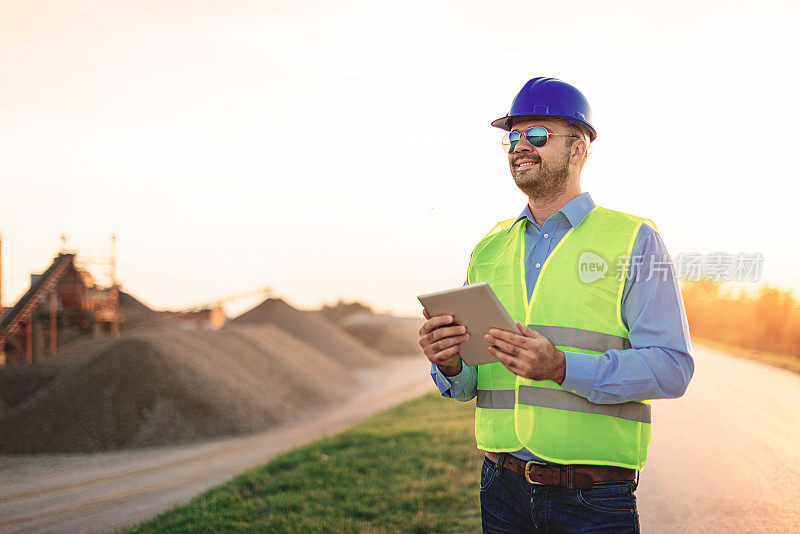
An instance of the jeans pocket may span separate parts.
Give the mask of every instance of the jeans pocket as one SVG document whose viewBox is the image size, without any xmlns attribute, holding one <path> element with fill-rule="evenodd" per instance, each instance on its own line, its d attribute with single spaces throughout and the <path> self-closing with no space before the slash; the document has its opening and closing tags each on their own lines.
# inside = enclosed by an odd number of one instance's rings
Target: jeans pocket
<svg viewBox="0 0 800 534">
<path fill-rule="evenodd" d="M 485 491 L 489 488 L 496 477 L 497 467 L 495 463 L 494 463 L 486 457 L 484 458 L 481 470 L 480 485 L 480 490 L 481 492 Z"/>
<path fill-rule="evenodd" d="M 578 490 L 578 498 L 581 504 L 585 507 L 596 512 L 613 513 L 620 513 L 635 514 L 636 506 L 636 499 L 630 482 L 608 482 L 604 483 L 596 483 L 590 490 Z"/>
</svg>

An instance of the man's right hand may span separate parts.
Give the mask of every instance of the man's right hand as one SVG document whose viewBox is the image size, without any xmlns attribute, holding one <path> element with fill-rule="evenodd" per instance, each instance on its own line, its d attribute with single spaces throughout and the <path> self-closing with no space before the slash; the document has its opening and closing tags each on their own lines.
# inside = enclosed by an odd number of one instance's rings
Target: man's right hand
<svg viewBox="0 0 800 534">
<path fill-rule="evenodd" d="M 469 335 L 466 331 L 466 327 L 453 324 L 453 315 L 444 315 L 432 317 L 423 309 L 423 314 L 426 319 L 419 332 L 419 343 L 428 359 L 437 366 L 445 376 L 454 376 L 461 372 L 462 362 L 459 353 L 461 343 L 469 339 Z"/>
</svg>

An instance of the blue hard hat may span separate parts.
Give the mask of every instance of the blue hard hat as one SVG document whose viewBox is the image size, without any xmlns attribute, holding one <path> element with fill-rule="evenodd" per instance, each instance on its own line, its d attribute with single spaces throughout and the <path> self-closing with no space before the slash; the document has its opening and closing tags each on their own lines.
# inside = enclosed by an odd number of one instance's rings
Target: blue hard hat
<svg viewBox="0 0 800 534">
<path fill-rule="evenodd" d="M 528 81 L 513 100 L 510 111 L 507 115 L 492 122 L 492 126 L 506 130 L 510 130 L 513 117 L 522 116 L 547 116 L 564 118 L 571 122 L 578 122 L 587 128 L 590 134 L 590 141 L 594 141 L 597 135 L 596 131 L 591 124 L 592 118 L 591 108 L 585 96 L 576 88 L 569 84 L 555 78 L 537 77 Z"/>
</svg>

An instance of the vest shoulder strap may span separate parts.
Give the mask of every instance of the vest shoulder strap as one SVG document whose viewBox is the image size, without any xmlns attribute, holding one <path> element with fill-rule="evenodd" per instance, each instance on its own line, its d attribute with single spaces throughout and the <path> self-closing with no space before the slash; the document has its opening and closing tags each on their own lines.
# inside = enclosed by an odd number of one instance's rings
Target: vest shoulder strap
<svg viewBox="0 0 800 534">
<path fill-rule="evenodd" d="M 476 245 L 473 250 L 471 256 L 471 261 L 475 256 L 476 254 L 481 252 L 487 245 L 495 239 L 504 237 L 516 220 L 517 219 L 509 219 L 499 222 L 493 227 L 491 231 L 484 236 Z"/>
<path fill-rule="evenodd" d="M 593 209 L 611 219 L 615 218 L 620 219 L 627 220 L 635 224 L 647 224 L 657 231 L 657 228 L 654 222 L 650 219 L 634 215 L 624 212 L 598 206 Z"/>
<path fill-rule="evenodd" d="M 506 231 L 512 226 L 516 219 L 508 219 L 499 222 L 494 226 L 490 232 L 485 235 L 482 241 L 489 237 L 502 231 Z"/>
</svg>

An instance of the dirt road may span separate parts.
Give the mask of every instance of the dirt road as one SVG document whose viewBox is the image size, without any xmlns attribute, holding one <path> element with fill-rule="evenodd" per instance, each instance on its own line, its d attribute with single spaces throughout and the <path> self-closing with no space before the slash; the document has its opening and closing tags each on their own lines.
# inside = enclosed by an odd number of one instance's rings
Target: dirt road
<svg viewBox="0 0 800 534">
<path fill-rule="evenodd" d="M 654 431 L 650 457 L 642 475 L 638 495 L 643 532 L 800 532 L 800 375 L 751 361 L 737 359 L 703 347 L 696 347 L 696 373 L 688 392 L 682 399 L 654 401 Z M 278 453 L 290 449 L 326 433 L 331 433 L 401 401 L 433 390 L 424 360 L 392 361 L 391 373 L 381 368 L 361 373 L 363 388 L 358 398 L 310 422 L 264 434 L 179 447 L 116 453 L 69 456 L 0 457 L 0 532 L 100 532 L 132 524 L 184 502 L 197 493 L 227 480 L 245 468 L 261 464 Z M 391 387 L 384 387 L 377 375 L 394 377 Z"/>
</svg>

